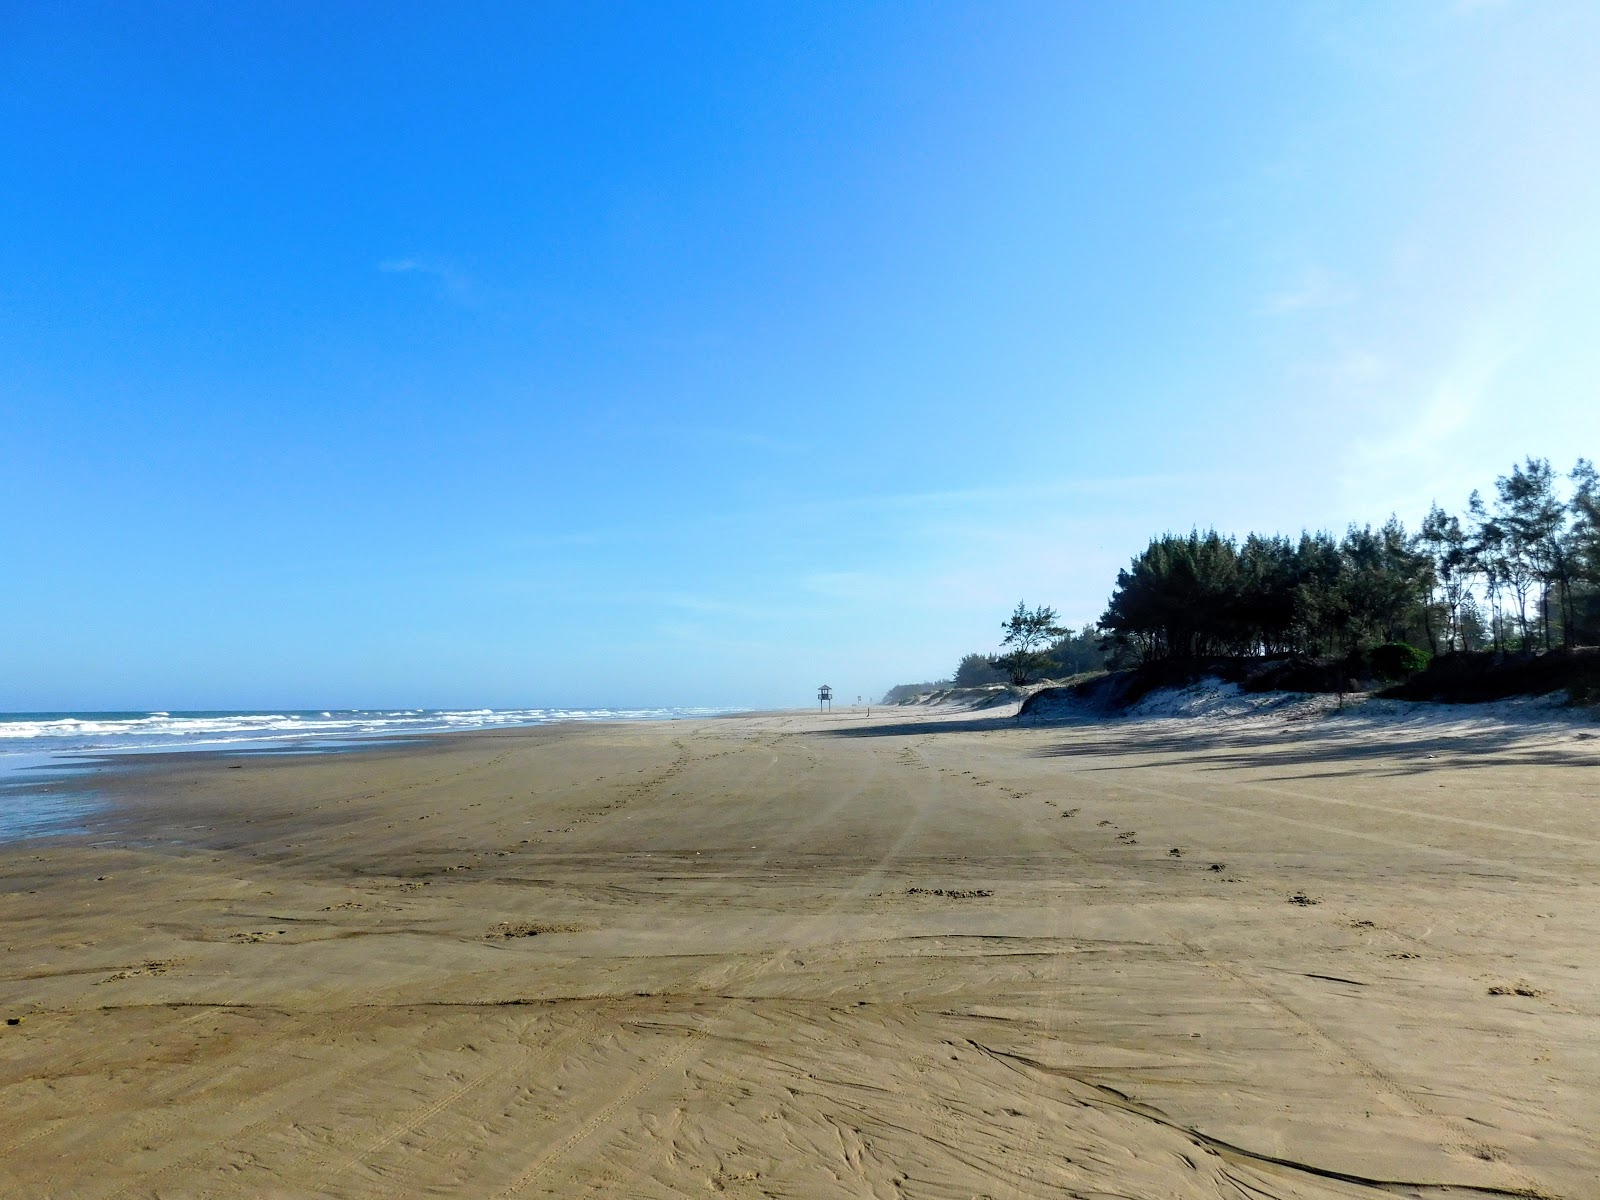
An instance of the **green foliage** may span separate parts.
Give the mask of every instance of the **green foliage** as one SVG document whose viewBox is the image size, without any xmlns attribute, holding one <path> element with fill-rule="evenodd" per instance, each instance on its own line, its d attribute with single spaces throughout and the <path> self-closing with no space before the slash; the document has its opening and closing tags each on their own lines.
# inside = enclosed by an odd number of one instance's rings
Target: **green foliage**
<svg viewBox="0 0 1600 1200">
<path fill-rule="evenodd" d="M 1566 563 L 1570 580 L 1568 585 L 1566 619 L 1567 643 L 1600 644 L 1600 474 L 1589 460 L 1579 459 L 1569 477 L 1573 487 L 1573 495 L 1569 505 L 1570 525 L 1567 536 Z"/>
<path fill-rule="evenodd" d="M 1132 649 L 1142 661 L 1181 660 L 1221 655 L 1346 653 L 1386 640 L 1398 640 L 1426 625 L 1431 560 L 1415 551 L 1398 520 L 1377 529 L 1352 526 L 1341 543 L 1324 533 L 1302 535 L 1297 543 L 1285 537 L 1251 534 L 1242 545 L 1213 531 L 1158 537 L 1120 576 L 1101 623 L 1114 644 Z"/>
<path fill-rule="evenodd" d="M 903 684 L 894 686 L 885 694 L 880 703 L 887 705 L 905 703 L 927 694 L 945 689 L 951 686 L 951 680 L 942 680 L 918 684 Z"/>
<path fill-rule="evenodd" d="M 1373 672 L 1378 678 L 1388 681 L 1401 681 L 1426 669 L 1432 655 L 1405 642 L 1387 642 L 1376 647 L 1370 652 L 1369 661 Z"/>
<path fill-rule="evenodd" d="M 1068 631 L 1058 624 L 1058 615 L 1053 608 L 1041 605 L 1030 611 L 1022 600 L 1002 627 L 1005 635 L 1002 641 L 1003 654 L 990 659 L 991 665 L 1005 672 L 1012 685 L 1023 686 L 1038 675 L 1049 660 L 1043 649 Z"/>
<path fill-rule="evenodd" d="M 1119 572 L 1116 588 L 1100 623 L 1117 641 L 1134 643 L 1145 660 L 1188 658 L 1224 652 L 1234 641 L 1234 611 L 1238 598 L 1238 555 L 1234 543 L 1209 530 L 1204 536 L 1196 531 L 1184 538 L 1169 534 L 1153 540 L 1144 553 L 1133 561 L 1129 570 Z"/>
<path fill-rule="evenodd" d="M 1472 492 L 1464 518 L 1433 505 L 1415 535 L 1394 518 L 1378 527 L 1351 525 L 1345 533 L 1249 534 L 1241 541 L 1213 530 L 1158 536 L 1120 573 L 1101 620 L 1071 633 L 1058 624 L 1055 609 L 1019 604 L 1006 622 L 1000 655 L 963 657 L 955 679 L 958 686 L 983 686 L 1003 677 L 1020 686 L 1041 676 L 1062 677 L 1140 664 L 1165 663 L 1180 674 L 1204 658 L 1280 657 L 1298 670 L 1359 670 L 1364 662 L 1385 679 L 1411 681 L 1424 670 L 1431 679 L 1453 658 L 1487 650 L 1575 650 L 1600 643 L 1600 470 L 1583 458 L 1563 480 L 1545 459 L 1529 458 L 1496 481 L 1492 501 Z M 1571 686 L 1600 689 L 1587 674 Z"/>
<path fill-rule="evenodd" d="M 953 686 L 962 688 L 981 687 L 1004 683 L 1006 679 L 1005 673 L 993 666 L 987 656 L 972 652 L 962 658 L 953 679 Z"/>
<path fill-rule="evenodd" d="M 1394 517 L 1380 527 L 1351 526 L 1339 540 L 1324 531 L 1290 538 L 1252 533 L 1241 542 L 1212 531 L 1158 537 L 1121 573 L 1100 624 L 1112 660 L 1152 662 L 1222 656 L 1293 655 L 1315 658 L 1357 658 L 1386 643 L 1408 643 L 1436 654 L 1487 648 L 1531 650 L 1600 642 L 1600 471 L 1581 458 L 1563 483 L 1547 460 L 1530 458 L 1497 480 L 1491 502 L 1473 492 L 1465 520 L 1434 505 L 1414 536 Z"/>
<path fill-rule="evenodd" d="M 1444 650 L 1474 648 L 1470 642 L 1480 622 L 1471 588 L 1473 563 L 1470 541 L 1459 519 L 1434 504 L 1425 518 L 1415 544 L 1431 558 L 1437 591 L 1438 630 L 1431 622 L 1429 628 L 1430 644 L 1436 653 L 1442 636 Z"/>
<path fill-rule="evenodd" d="M 1094 624 L 1085 624 L 1077 632 L 1064 635 L 1045 653 L 1044 673 L 1052 677 L 1061 678 L 1107 669 L 1107 656 L 1100 630 Z"/>
<path fill-rule="evenodd" d="M 1458 652 L 1433 658 L 1426 669 L 1386 690 L 1383 695 L 1399 699 L 1439 701 L 1449 703 L 1476 703 L 1514 696 L 1548 695 L 1565 690 L 1569 703 L 1586 706 L 1600 700 L 1600 648 L 1556 649 L 1550 652 L 1520 651 Z"/>
</svg>

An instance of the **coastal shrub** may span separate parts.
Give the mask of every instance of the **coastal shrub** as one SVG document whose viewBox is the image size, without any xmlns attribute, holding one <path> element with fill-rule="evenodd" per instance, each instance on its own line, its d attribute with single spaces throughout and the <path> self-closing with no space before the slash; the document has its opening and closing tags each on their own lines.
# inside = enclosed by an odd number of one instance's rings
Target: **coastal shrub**
<svg viewBox="0 0 1600 1200">
<path fill-rule="evenodd" d="M 1406 679 L 1426 669 L 1431 657 L 1424 651 L 1405 642 L 1388 642 L 1374 648 L 1369 656 L 1372 672 L 1381 679 L 1393 681 Z"/>
<path fill-rule="evenodd" d="M 1477 703 L 1517 696 L 1548 695 L 1565 689 L 1575 704 L 1593 703 L 1588 697 L 1600 698 L 1600 648 L 1581 647 L 1570 650 L 1557 649 L 1547 653 L 1522 652 L 1459 652 L 1435 657 L 1424 671 L 1386 690 L 1383 695 L 1390 698 L 1455 703 Z"/>
<path fill-rule="evenodd" d="M 1007 680 L 1004 672 L 994 667 L 986 656 L 978 653 L 971 653 L 962 658 L 953 678 L 953 686 L 961 688 L 982 687 L 1003 683 Z"/>
<path fill-rule="evenodd" d="M 879 703 L 887 705 L 906 703 L 928 694 L 946 689 L 951 685 L 949 680 L 938 681 L 915 684 L 903 684 L 892 687 L 884 696 Z"/>
<path fill-rule="evenodd" d="M 1047 662 L 1044 668 L 1046 674 L 1054 678 L 1063 678 L 1086 673 L 1107 670 L 1108 658 L 1102 633 L 1093 623 L 1087 623 L 1076 632 L 1064 635 L 1046 652 Z"/>
</svg>

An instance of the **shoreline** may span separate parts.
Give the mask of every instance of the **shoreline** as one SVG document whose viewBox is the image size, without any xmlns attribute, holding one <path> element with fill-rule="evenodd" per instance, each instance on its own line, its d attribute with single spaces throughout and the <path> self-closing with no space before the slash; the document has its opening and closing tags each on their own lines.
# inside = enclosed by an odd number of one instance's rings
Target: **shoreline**
<svg viewBox="0 0 1600 1200">
<path fill-rule="evenodd" d="M 502 729 L 525 729 L 555 725 L 697 720 L 744 715 L 731 709 L 688 717 L 677 714 L 698 710 L 661 708 L 629 710 L 482 710 L 487 713 L 538 712 L 582 712 L 582 717 L 542 717 L 460 728 L 399 729 L 365 734 L 309 731 L 152 745 L 89 747 L 48 745 L 48 739 L 34 739 L 30 749 L 18 752 L 0 742 L 0 832 L 0 844 L 43 837 L 80 835 L 88 830 L 74 823 L 108 809 L 95 798 L 104 785 L 122 775 L 149 769 L 169 758 L 203 756 L 245 759 L 296 758 L 376 750 L 425 742 L 434 738 Z M 171 717 L 171 713 L 11 713 L 8 717 Z M 178 717 L 273 717 L 287 714 L 276 709 L 247 713 L 179 713 Z M 597 713 L 661 713 L 655 716 L 592 716 Z M 337 710 L 343 715 L 381 710 Z M 292 716 L 311 714 L 314 710 L 295 710 Z"/>
</svg>

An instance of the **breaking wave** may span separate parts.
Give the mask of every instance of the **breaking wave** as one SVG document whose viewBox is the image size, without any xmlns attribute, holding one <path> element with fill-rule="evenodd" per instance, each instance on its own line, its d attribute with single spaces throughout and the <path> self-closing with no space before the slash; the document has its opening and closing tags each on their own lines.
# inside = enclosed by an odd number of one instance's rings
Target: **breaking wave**
<svg viewBox="0 0 1600 1200">
<path fill-rule="evenodd" d="M 308 743 L 570 721 L 656 720 L 717 715 L 728 710 L 709 708 L 660 707 L 652 708 L 552 708 L 440 710 L 324 710 L 240 712 L 188 712 L 32 713 L 0 714 L 0 755 L 19 753 L 60 753 L 153 750 L 234 746 L 246 743 Z"/>
</svg>

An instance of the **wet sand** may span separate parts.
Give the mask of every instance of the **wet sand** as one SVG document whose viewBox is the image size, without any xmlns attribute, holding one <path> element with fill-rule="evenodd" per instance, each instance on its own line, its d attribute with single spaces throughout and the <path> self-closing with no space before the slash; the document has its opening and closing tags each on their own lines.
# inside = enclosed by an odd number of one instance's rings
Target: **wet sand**
<svg viewBox="0 0 1600 1200">
<path fill-rule="evenodd" d="M 117 801 L 100 834 L 0 847 L 0 1016 L 21 1022 L 0 1027 L 0 1195 L 87 1197 L 697 1196 L 1311 1198 L 1600 1194 L 1600 741 L 1581 732 L 1443 736 L 1418 727 L 1357 739 L 1309 722 L 1208 730 L 1176 721 L 1017 729 L 1003 719 L 845 713 L 463 733 L 418 746 L 308 758 L 168 758 L 101 782 Z"/>
</svg>

